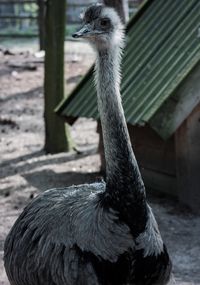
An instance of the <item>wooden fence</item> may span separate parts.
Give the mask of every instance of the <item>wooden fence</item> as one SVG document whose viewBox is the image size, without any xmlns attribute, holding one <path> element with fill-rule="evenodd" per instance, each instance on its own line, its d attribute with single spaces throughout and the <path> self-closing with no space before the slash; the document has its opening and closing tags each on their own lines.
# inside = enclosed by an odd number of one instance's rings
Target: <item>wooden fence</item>
<svg viewBox="0 0 200 285">
<path fill-rule="evenodd" d="M 41 31 L 42 27 L 42 23 L 40 10 L 38 8 L 38 3 L 42 3 L 42 1 L 44 6 L 45 5 L 43 0 L 0 0 L 0 37 L 37 37 Z M 79 15 L 87 5 L 94 2 L 94 0 L 67 0 L 67 9 L 66 14 L 67 24 L 72 25 L 76 25 L 80 23 Z M 138 5 L 143 1 L 141 0 L 129 0 L 129 5 L 131 13 L 136 11 Z M 23 8 L 31 7 L 34 8 L 29 11 Z"/>
<path fill-rule="evenodd" d="M 0 36 L 6 37 L 23 36 L 27 37 L 28 36 L 38 36 L 38 16 L 37 1 L 35 0 L 0 0 Z M 25 11 L 27 10 L 23 8 L 25 7 L 31 7 L 32 5 L 32 9 L 29 10 L 31 11 Z"/>
</svg>

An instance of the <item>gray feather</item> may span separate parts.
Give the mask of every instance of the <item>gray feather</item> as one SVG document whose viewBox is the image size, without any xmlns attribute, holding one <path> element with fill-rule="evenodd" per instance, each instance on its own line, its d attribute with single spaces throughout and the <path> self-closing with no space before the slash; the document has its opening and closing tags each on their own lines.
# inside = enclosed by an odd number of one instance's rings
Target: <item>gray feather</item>
<svg viewBox="0 0 200 285">
<path fill-rule="evenodd" d="M 26 208 L 13 227 L 6 241 L 5 248 L 5 258 L 6 268 L 10 268 L 9 276 L 11 281 L 13 275 L 17 281 L 19 275 L 19 282 L 13 283 L 16 284 L 36 284 L 37 275 L 41 278 L 43 270 L 47 271 L 48 280 L 53 280 L 56 284 L 60 284 L 58 280 L 62 280 L 67 284 L 74 284 L 83 272 L 84 266 L 84 274 L 94 275 L 93 269 L 91 264 L 79 266 L 79 257 L 74 249 L 75 244 L 83 251 L 91 252 L 101 259 L 107 260 L 111 262 L 116 262 L 119 256 L 130 249 L 135 249 L 135 244 L 129 229 L 127 225 L 119 222 L 118 213 L 111 209 L 106 210 L 100 206 L 98 194 L 105 190 L 105 183 L 93 183 L 95 184 L 75 186 L 63 189 L 57 189 L 46 191 L 43 195 L 39 196 L 30 204 Z M 24 283 L 20 279 L 23 271 L 24 273 Z M 12 254 L 10 257 L 10 248 L 12 248 Z M 47 284 L 44 279 L 42 284 Z M 11 263 L 8 267 L 7 261 Z M 28 272 L 26 277 L 25 272 Z M 35 272 L 38 272 L 35 277 Z"/>
<path fill-rule="evenodd" d="M 5 253 L 4 258 L 6 271 L 11 285 L 116 285 L 140 284 L 147 285 L 157 284 L 162 285 L 167 283 L 171 270 L 169 258 L 158 229 L 157 224 L 151 210 L 146 201 L 144 184 L 131 146 L 121 101 L 119 85 L 120 85 L 120 63 L 124 37 L 122 24 L 118 15 L 113 9 L 100 6 L 92 6 L 86 10 L 84 19 L 87 23 L 87 29 L 83 29 L 84 35 L 88 32 L 88 37 L 97 50 L 96 72 L 95 77 L 97 89 L 98 103 L 102 126 L 104 142 L 107 172 L 107 183 L 101 183 L 87 184 L 60 189 L 53 189 L 45 192 L 32 201 L 24 210 L 13 226 L 5 242 Z M 119 270 L 119 262 L 125 262 L 126 267 L 121 263 L 124 273 L 122 282 Z M 104 272 L 110 281 L 105 281 Z M 152 260 L 152 269 L 148 269 Z M 113 270 L 107 272 L 107 266 Z M 121 280 L 117 283 L 116 276 Z M 81 35 L 80 31 L 77 35 Z"/>
</svg>

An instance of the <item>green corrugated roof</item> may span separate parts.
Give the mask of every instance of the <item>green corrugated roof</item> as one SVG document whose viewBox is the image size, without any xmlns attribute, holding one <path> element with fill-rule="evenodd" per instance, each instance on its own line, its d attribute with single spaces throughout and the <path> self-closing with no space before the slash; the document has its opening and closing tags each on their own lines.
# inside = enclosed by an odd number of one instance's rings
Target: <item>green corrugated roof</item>
<svg viewBox="0 0 200 285">
<path fill-rule="evenodd" d="M 126 118 L 128 123 L 142 125 L 149 121 L 162 105 L 173 93 L 187 75 L 200 60 L 200 0 L 148 0 L 134 17 L 129 22 L 127 28 L 127 43 L 123 59 L 122 68 L 122 78 L 121 91 Z M 93 81 L 92 68 L 67 99 L 58 107 L 57 111 L 60 115 L 68 117 L 90 117 L 98 119 L 97 100 Z"/>
</svg>

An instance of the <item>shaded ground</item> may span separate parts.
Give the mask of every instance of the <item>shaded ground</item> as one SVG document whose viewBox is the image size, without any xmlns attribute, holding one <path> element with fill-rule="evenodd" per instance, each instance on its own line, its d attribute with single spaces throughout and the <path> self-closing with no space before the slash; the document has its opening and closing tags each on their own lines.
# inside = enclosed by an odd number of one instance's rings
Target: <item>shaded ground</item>
<svg viewBox="0 0 200 285">
<path fill-rule="evenodd" d="M 25 205 L 39 192 L 52 187 L 59 187 L 93 181 L 99 178 L 100 160 L 96 150 L 98 142 L 98 137 L 96 133 L 96 123 L 92 120 L 81 119 L 70 129 L 78 147 L 82 150 L 82 154 L 70 153 L 63 153 L 55 155 L 46 155 L 43 151 L 44 132 L 43 117 L 43 68 L 42 59 L 33 56 L 35 46 L 30 44 L 31 52 L 26 52 L 27 45 L 22 48 L 17 46 L 13 49 L 14 55 L 5 55 L 0 51 L 0 177 L 0 285 L 9 285 L 3 267 L 3 243 L 10 228 Z M 200 218 L 196 217 L 187 211 L 180 208 L 175 201 L 168 200 L 164 197 L 150 197 L 151 204 L 158 220 L 163 237 L 167 244 L 174 263 L 174 273 L 178 284 L 200 284 Z M 66 47 L 67 54 L 66 61 L 66 70 L 68 86 L 68 90 L 72 89 L 75 83 L 85 71 L 93 60 L 93 54 L 86 44 L 67 42 Z"/>
</svg>

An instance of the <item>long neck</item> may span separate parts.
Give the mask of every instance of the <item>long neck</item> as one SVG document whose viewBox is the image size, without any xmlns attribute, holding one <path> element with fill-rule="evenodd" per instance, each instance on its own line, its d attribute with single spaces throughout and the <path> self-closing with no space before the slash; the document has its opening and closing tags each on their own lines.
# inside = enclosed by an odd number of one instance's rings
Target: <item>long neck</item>
<svg viewBox="0 0 200 285">
<path fill-rule="evenodd" d="M 106 164 L 106 177 L 107 191 L 117 191 L 113 193 L 116 198 L 120 194 L 118 189 L 126 189 L 126 193 L 130 191 L 136 194 L 137 192 L 144 193 L 144 186 L 136 160 L 132 149 L 121 101 L 120 90 L 120 47 L 115 47 L 117 48 L 100 51 L 98 53 L 96 63 L 96 79 L 98 103 L 102 128 L 104 145 Z"/>
</svg>

